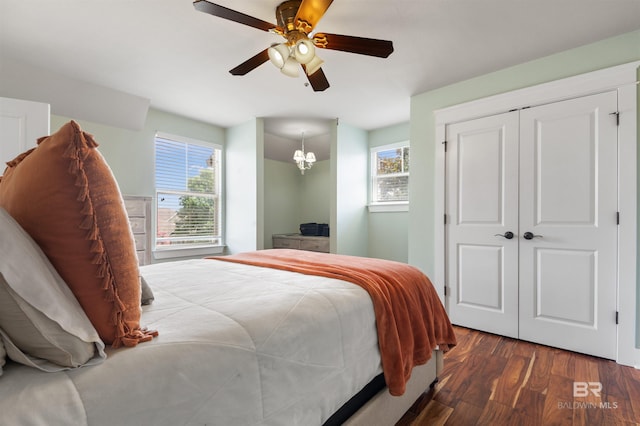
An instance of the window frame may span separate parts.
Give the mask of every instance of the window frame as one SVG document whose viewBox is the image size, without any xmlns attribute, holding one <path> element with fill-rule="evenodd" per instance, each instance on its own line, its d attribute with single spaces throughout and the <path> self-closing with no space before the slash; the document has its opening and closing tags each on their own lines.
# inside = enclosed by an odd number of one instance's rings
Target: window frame
<svg viewBox="0 0 640 426">
<path fill-rule="evenodd" d="M 369 184 L 370 188 L 369 195 L 369 203 L 368 208 L 369 212 L 400 212 L 409 210 L 409 200 L 397 201 L 377 201 L 377 191 L 376 178 L 378 177 L 377 170 L 377 152 L 386 151 L 401 148 L 409 148 L 409 163 L 410 161 L 410 144 L 409 140 L 405 140 L 399 142 L 371 147 L 370 150 L 369 171 L 370 169 Z M 410 181 L 410 169 L 409 172 L 404 173 L 400 173 L 397 175 L 404 175 L 408 176 Z"/>
<path fill-rule="evenodd" d="M 167 259 L 179 257 L 189 257 L 223 253 L 224 249 L 224 182 L 222 182 L 224 174 L 224 152 L 223 145 L 216 143 L 179 135 L 157 131 L 154 136 L 153 144 L 154 154 L 154 194 L 152 251 L 155 259 Z M 219 240 L 219 244 L 187 245 L 182 246 L 176 245 L 172 245 L 162 246 L 157 244 L 158 222 L 158 193 L 191 193 L 188 190 L 180 191 L 158 187 L 156 179 L 157 159 L 157 139 L 164 139 L 173 142 L 219 150 L 219 165 L 216 169 L 215 184 L 216 182 L 217 197 L 214 195 L 218 202 L 218 210 L 217 214 L 218 224 L 218 235 L 216 236 Z"/>
</svg>

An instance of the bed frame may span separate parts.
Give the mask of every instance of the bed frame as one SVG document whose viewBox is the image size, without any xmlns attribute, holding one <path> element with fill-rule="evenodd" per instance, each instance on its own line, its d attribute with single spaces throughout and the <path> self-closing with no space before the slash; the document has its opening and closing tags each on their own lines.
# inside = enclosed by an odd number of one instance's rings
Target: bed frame
<svg viewBox="0 0 640 426">
<path fill-rule="evenodd" d="M 442 351 L 435 349 L 431 359 L 424 365 L 417 366 L 413 369 L 411 378 L 407 383 L 405 393 L 401 396 L 392 396 L 386 387 L 381 375 L 375 379 L 325 422 L 323 426 L 334 426 L 341 425 L 348 426 L 395 425 L 422 394 L 436 383 L 443 364 Z"/>
</svg>

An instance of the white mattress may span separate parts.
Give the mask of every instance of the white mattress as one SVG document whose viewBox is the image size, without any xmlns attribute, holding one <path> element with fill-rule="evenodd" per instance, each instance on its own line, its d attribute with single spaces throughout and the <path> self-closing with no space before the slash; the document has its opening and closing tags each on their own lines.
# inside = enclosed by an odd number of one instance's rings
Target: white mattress
<svg viewBox="0 0 640 426">
<path fill-rule="evenodd" d="M 381 371 L 372 302 L 365 290 L 351 283 L 290 272 L 212 260 L 198 259 L 144 266 L 141 271 L 156 296 L 153 304 L 143 308 L 142 325 L 160 331 L 158 337 L 135 348 L 107 349 L 108 358 L 103 364 L 59 373 L 46 373 L 8 362 L 0 379 L 0 404 L 1 422 L 14 425 L 259 425 L 319 425 Z"/>
</svg>

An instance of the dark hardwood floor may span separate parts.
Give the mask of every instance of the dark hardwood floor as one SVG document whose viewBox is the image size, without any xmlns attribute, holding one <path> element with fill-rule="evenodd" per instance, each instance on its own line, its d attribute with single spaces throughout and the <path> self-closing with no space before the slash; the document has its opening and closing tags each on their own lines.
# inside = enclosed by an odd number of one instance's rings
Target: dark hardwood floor
<svg viewBox="0 0 640 426">
<path fill-rule="evenodd" d="M 421 396 L 396 426 L 445 425 L 640 425 L 640 370 L 619 365 L 611 361 L 459 327 L 455 327 L 459 344 L 444 356 L 444 368 L 434 389 Z M 574 382 L 591 382 L 591 386 L 578 384 L 574 395 Z M 602 388 L 599 396 L 595 395 L 598 389 L 598 382 Z"/>
</svg>

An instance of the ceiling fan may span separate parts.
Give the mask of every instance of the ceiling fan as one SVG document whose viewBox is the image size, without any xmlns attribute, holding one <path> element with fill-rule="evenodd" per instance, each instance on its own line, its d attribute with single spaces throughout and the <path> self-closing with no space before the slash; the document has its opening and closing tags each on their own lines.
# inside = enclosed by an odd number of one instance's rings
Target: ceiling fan
<svg viewBox="0 0 640 426">
<path fill-rule="evenodd" d="M 333 0 L 287 0 L 276 7 L 276 17 L 277 25 L 245 14 L 205 0 L 195 0 L 194 7 L 199 11 L 256 28 L 268 32 L 279 34 L 285 38 L 286 42 L 270 46 L 229 71 L 233 75 L 244 75 L 261 65 L 269 60 L 286 75 L 296 77 L 301 66 L 314 91 L 324 91 L 330 86 L 321 66 L 323 62 L 315 53 L 316 48 L 330 49 L 384 58 L 388 57 L 393 51 L 393 45 L 391 41 L 343 35 L 323 33 L 311 34 L 318 22 L 326 12 Z"/>
</svg>

